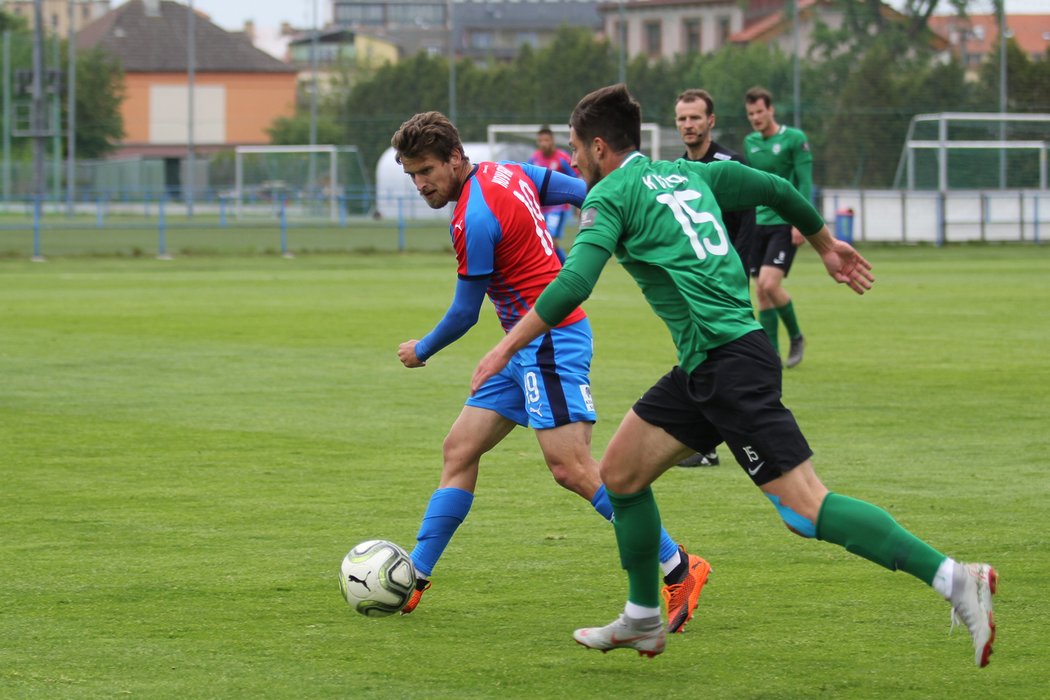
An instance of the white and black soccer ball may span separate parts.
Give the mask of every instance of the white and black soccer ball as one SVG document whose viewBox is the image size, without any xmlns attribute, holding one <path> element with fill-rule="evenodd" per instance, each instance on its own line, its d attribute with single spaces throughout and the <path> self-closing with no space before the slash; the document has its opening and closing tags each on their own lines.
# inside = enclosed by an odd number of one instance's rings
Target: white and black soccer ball
<svg viewBox="0 0 1050 700">
<path fill-rule="evenodd" d="M 340 569 L 340 589 L 349 606 L 359 613 L 369 617 L 383 617 L 399 612 L 408 602 L 415 588 L 416 572 L 411 559 L 407 552 L 395 543 L 384 540 L 370 540 L 357 545 L 344 557 Z"/>
</svg>

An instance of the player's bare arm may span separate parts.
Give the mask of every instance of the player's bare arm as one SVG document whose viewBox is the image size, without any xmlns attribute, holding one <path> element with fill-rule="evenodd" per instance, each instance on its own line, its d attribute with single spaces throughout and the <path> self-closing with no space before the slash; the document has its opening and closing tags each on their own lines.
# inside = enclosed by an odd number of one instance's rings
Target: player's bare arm
<svg viewBox="0 0 1050 700">
<path fill-rule="evenodd" d="M 490 378 L 502 371 L 516 352 L 528 345 L 531 341 L 549 331 L 551 327 L 542 320 L 533 308 L 515 325 L 513 329 L 502 338 L 499 343 L 483 357 L 475 369 L 471 383 L 471 393 L 473 394 Z"/>
</svg>

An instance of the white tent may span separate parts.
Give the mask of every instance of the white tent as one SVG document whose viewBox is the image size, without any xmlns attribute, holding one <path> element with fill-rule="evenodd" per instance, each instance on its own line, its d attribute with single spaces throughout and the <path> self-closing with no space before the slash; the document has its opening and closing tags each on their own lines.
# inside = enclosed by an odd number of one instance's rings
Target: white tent
<svg viewBox="0 0 1050 700">
<path fill-rule="evenodd" d="M 376 209 L 384 219 L 397 219 L 400 215 L 407 219 L 439 219 L 450 220 L 453 203 L 440 210 L 432 210 L 417 192 L 410 179 L 396 161 L 393 148 L 388 148 L 381 156 L 376 167 Z M 463 145 L 468 158 L 474 163 L 495 160 L 525 160 L 534 149 L 517 144 L 501 144 L 495 148 L 484 142 L 470 142 Z"/>
</svg>

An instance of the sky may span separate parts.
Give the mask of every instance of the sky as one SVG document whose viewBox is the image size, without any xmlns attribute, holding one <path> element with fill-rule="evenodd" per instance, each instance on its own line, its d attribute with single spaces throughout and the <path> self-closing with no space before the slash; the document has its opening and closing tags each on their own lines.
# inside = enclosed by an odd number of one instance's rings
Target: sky
<svg viewBox="0 0 1050 700">
<path fill-rule="evenodd" d="M 192 0 L 193 8 L 208 15 L 212 22 L 227 30 L 236 31 L 242 30 L 245 20 L 252 19 L 258 27 L 279 27 L 282 22 L 286 21 L 299 28 L 308 28 L 314 25 L 314 8 L 316 4 L 320 25 L 324 25 L 331 16 L 331 0 Z M 111 7 L 115 8 L 123 4 L 127 0 L 112 0 Z M 183 4 L 189 4 L 191 0 L 178 0 Z"/>
<path fill-rule="evenodd" d="M 235 31 L 243 29 L 244 21 L 251 18 L 258 27 L 278 27 L 285 20 L 298 28 L 308 28 L 314 25 L 314 9 L 316 5 L 320 25 L 324 25 L 331 16 L 331 0 L 192 0 L 195 9 L 208 14 L 212 21 L 225 29 Z M 1006 0 L 1006 12 L 1024 14 L 1048 13 L 1048 0 Z M 991 13 L 992 0 L 976 0 L 970 12 L 978 14 Z M 112 8 L 122 4 L 127 0 L 113 0 Z M 949 3 L 943 2 L 946 12 Z M 180 0 L 188 5 L 189 0 Z"/>
</svg>

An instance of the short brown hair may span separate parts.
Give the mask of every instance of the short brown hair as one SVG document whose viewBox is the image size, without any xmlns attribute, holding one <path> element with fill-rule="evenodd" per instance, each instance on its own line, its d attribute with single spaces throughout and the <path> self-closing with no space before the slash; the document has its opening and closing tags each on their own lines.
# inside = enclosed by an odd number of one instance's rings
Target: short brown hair
<svg viewBox="0 0 1050 700">
<path fill-rule="evenodd" d="M 675 101 L 676 106 L 678 102 L 684 102 L 689 103 L 697 101 L 703 101 L 706 105 L 708 117 L 714 114 L 714 105 L 713 98 L 706 90 L 693 88 L 685 90 L 679 94 Z"/>
<path fill-rule="evenodd" d="M 420 158 L 432 155 L 444 162 L 448 162 L 454 152 L 465 154 L 458 130 L 445 115 L 436 111 L 432 111 L 417 114 L 402 123 L 391 139 L 391 145 L 395 150 L 396 162 L 401 163 L 403 157 L 412 158 Z"/>
<path fill-rule="evenodd" d="M 765 88 L 756 86 L 748 90 L 745 95 L 745 102 L 748 104 L 752 104 L 762 100 L 767 108 L 772 106 L 773 100 L 771 93 Z"/>
<path fill-rule="evenodd" d="M 553 137 L 553 132 L 549 125 L 543 125 L 537 130 L 537 135 L 549 135 Z"/>
<path fill-rule="evenodd" d="M 639 149 L 641 144 L 641 106 L 630 94 L 624 84 L 620 83 L 595 90 L 582 98 L 573 110 L 569 123 L 581 141 L 588 142 L 599 136 L 616 152 Z"/>
</svg>

